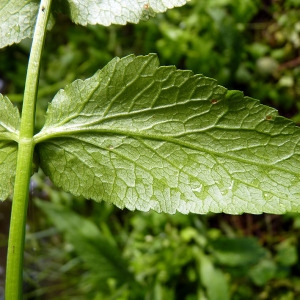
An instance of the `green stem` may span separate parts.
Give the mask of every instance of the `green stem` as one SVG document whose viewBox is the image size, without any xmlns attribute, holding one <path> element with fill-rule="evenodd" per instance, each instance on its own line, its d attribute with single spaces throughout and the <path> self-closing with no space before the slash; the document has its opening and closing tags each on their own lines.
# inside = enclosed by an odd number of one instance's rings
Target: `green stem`
<svg viewBox="0 0 300 300">
<path fill-rule="evenodd" d="M 51 0 L 41 0 L 31 49 L 26 80 L 24 95 L 22 115 L 20 129 L 18 153 L 16 174 L 10 226 L 6 275 L 6 279 L 5 300 L 16 300 L 22 298 L 23 270 L 23 260 L 26 220 L 28 201 L 29 184 L 32 170 L 32 165 L 34 145 L 33 137 L 35 122 L 35 109 L 37 94 L 41 56 L 46 30 L 47 22 L 49 17 Z"/>
</svg>

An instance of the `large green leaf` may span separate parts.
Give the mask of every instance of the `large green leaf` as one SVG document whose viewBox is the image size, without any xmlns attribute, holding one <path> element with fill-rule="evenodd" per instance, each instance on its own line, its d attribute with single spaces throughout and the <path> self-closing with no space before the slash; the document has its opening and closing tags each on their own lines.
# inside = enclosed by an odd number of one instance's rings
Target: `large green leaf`
<svg viewBox="0 0 300 300">
<path fill-rule="evenodd" d="M 56 185 L 74 194 L 97 200 L 105 200 L 121 207 L 146 211 L 150 209 L 171 213 L 178 211 L 188 213 L 224 212 L 234 214 L 245 212 L 252 213 L 283 213 L 287 211 L 300 211 L 300 149 L 299 145 L 300 131 L 292 122 L 277 115 L 277 111 L 261 104 L 256 100 L 245 97 L 239 91 L 229 91 L 218 85 L 215 80 L 186 71 L 177 70 L 173 67 L 160 67 L 156 56 L 135 57 L 131 55 L 122 59 L 114 59 L 107 66 L 85 81 L 77 80 L 56 95 L 47 112 L 45 126 L 36 137 L 42 167 Z"/>
<path fill-rule="evenodd" d="M 123 25 L 128 22 L 137 23 L 142 19 L 146 19 L 156 13 L 163 12 L 175 6 L 181 6 L 185 4 L 187 0 L 115 0 L 67 0 L 69 3 L 69 10 L 71 18 L 74 22 L 82 25 L 91 24 L 99 24 L 107 26 L 111 24 L 119 24 Z"/>
<path fill-rule="evenodd" d="M 31 37 L 33 33 L 35 21 L 37 16 L 38 6 L 38 1 L 22 0 L 1 0 L 0 3 L 0 48 L 4 47 L 11 44 L 20 42 L 23 38 Z"/>
<path fill-rule="evenodd" d="M 16 168 L 17 150 L 18 131 L 20 118 L 18 110 L 12 104 L 7 97 L 3 97 L 0 93 L 0 201 L 5 200 L 8 196 L 12 194 L 15 172 Z"/>
</svg>

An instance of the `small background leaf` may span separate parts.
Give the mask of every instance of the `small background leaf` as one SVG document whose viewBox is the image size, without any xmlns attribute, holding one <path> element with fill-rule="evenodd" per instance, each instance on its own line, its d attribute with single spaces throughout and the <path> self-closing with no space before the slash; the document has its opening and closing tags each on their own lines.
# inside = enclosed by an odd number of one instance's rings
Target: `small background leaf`
<svg viewBox="0 0 300 300">
<path fill-rule="evenodd" d="M 14 140 L 17 138 L 20 118 L 19 113 L 16 107 L 14 107 L 7 97 L 3 97 L 0 93 L 0 167 L 0 201 L 8 198 L 8 196 L 12 194 L 15 174 L 17 154 L 17 144 Z"/>
<path fill-rule="evenodd" d="M 261 286 L 265 285 L 270 280 L 275 277 L 276 273 L 277 270 L 276 265 L 273 260 L 268 259 L 264 259 L 266 260 L 263 260 L 258 264 L 249 270 L 249 275 L 253 281 L 256 285 Z"/>
<path fill-rule="evenodd" d="M 44 201 L 35 201 L 40 209 L 48 216 L 58 229 L 66 235 L 66 239 L 74 246 L 74 250 L 79 254 L 88 268 L 94 275 L 93 280 L 96 280 L 101 290 L 106 289 L 109 280 L 113 279 L 119 283 L 128 283 L 133 279 L 127 268 L 128 268 L 126 261 L 122 257 L 121 253 L 115 244 L 114 244 L 106 237 L 102 235 L 102 234 L 95 224 L 60 205 L 46 202 Z"/>
<path fill-rule="evenodd" d="M 107 26 L 113 23 L 123 25 L 128 22 L 133 23 L 137 23 L 142 19 L 147 19 L 153 16 L 157 13 L 163 12 L 175 6 L 181 6 L 185 4 L 187 0 L 122 0 L 124 1 L 116 0 L 82 0 L 80 1 L 68 0 L 69 4 L 69 9 L 70 16 L 73 21 L 82 25 L 91 24 L 99 24 Z"/>
<path fill-rule="evenodd" d="M 221 299 L 228 300 L 230 299 L 229 294 L 229 289 L 228 284 L 226 280 L 225 274 L 220 270 L 215 267 L 209 256 L 203 255 L 201 257 L 200 264 L 200 268 L 201 279 L 206 289 L 208 298 L 210 300 L 217 300 Z"/>
<path fill-rule="evenodd" d="M 300 129 L 288 120 L 277 116 L 277 110 L 261 105 L 257 100 L 245 97 L 239 91 L 229 91 L 218 85 L 215 80 L 186 71 L 177 70 L 173 67 L 160 67 L 156 55 L 151 55 L 144 57 L 129 56 L 120 60 L 115 59 L 89 79 L 76 81 L 57 94 L 47 112 L 45 126 L 35 138 L 38 143 L 43 142 L 38 147 L 42 169 L 49 175 L 56 185 L 74 194 L 97 200 L 105 200 L 121 207 L 146 211 L 150 209 L 171 213 L 179 212 L 188 213 L 224 212 L 234 214 L 245 212 L 254 213 L 281 213 L 300 210 L 299 152 Z"/>
<path fill-rule="evenodd" d="M 248 266 L 252 264 L 258 263 L 258 261 L 266 255 L 266 251 L 258 243 L 256 239 L 252 238 L 228 238 L 225 237 L 210 241 L 213 249 L 213 252 L 218 262 L 224 265 L 235 267 L 242 266 Z"/>
</svg>

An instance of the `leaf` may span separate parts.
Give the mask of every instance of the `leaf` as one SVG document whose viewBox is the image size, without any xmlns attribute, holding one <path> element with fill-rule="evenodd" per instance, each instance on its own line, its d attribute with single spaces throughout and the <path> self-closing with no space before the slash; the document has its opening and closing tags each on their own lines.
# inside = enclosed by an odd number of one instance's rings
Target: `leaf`
<svg viewBox="0 0 300 300">
<path fill-rule="evenodd" d="M 185 4 L 187 0 L 110 0 L 68 0 L 69 6 L 68 10 L 71 18 L 74 22 L 82 25 L 93 24 L 99 24 L 107 26 L 114 24 L 124 25 L 128 22 L 133 23 L 137 23 L 142 19 L 147 19 L 155 15 L 155 13 L 160 13 L 176 6 L 181 6 Z"/>
<path fill-rule="evenodd" d="M 275 258 L 278 263 L 284 266 L 291 266 L 297 264 L 298 260 L 298 253 L 296 245 L 293 244 L 291 240 L 285 240 L 276 246 L 277 250 L 276 258 Z"/>
<path fill-rule="evenodd" d="M 18 110 L 12 104 L 7 97 L 3 97 L 0 93 L 0 167 L 0 200 L 4 200 L 8 198 L 12 193 L 15 174 L 16 167 L 17 151 L 18 147 L 16 142 L 14 142 L 18 140 L 18 131 L 20 118 Z"/>
<path fill-rule="evenodd" d="M 213 252 L 218 262 L 224 265 L 235 267 L 247 267 L 252 264 L 258 263 L 258 261 L 266 255 L 266 251 L 263 247 L 259 245 L 257 239 L 244 237 L 240 238 L 231 238 L 223 237 L 216 240 L 212 240 L 210 244 Z"/>
<path fill-rule="evenodd" d="M 107 26 L 114 24 L 119 24 L 123 25 L 128 22 L 137 23 L 141 20 L 146 20 L 158 13 L 165 11 L 176 6 L 181 6 L 185 4 L 187 0 L 129 0 L 125 1 L 115 0 L 67 0 L 67 4 L 58 2 L 53 8 L 59 10 L 70 15 L 71 19 L 76 23 L 83 25 L 92 24 L 99 24 Z M 34 28 L 39 7 L 38 1 L 30 0 L 1 0 L 0 9 L 0 48 L 17 43 L 26 38 L 31 38 L 33 34 Z M 51 29 L 54 23 L 52 15 L 51 16 L 47 28 Z"/>
<path fill-rule="evenodd" d="M 200 270 L 201 280 L 207 292 L 208 299 L 213 300 L 217 300 L 221 299 L 228 300 L 230 299 L 229 294 L 229 289 L 227 281 L 224 273 L 220 270 L 215 267 L 209 256 L 205 255 L 201 255 L 199 272 Z"/>
<path fill-rule="evenodd" d="M 16 0 L 1 0 L 0 11 L 0 48 L 16 43 L 20 42 L 22 39 L 27 38 L 32 36 L 39 6 L 38 2 L 34 2 L 29 0 L 24 1 Z"/>
<path fill-rule="evenodd" d="M 278 116 L 276 110 L 260 104 L 257 100 L 245 97 L 239 91 L 229 91 L 218 85 L 215 80 L 186 71 L 177 70 L 173 67 L 160 67 L 156 56 L 135 57 L 131 55 L 122 59 L 114 59 L 107 66 L 85 81 L 77 80 L 56 95 L 48 109 L 44 128 L 35 138 L 38 148 L 42 168 L 50 177 L 56 185 L 74 194 L 99 201 L 104 200 L 123 208 L 172 213 L 178 211 L 184 213 L 192 212 L 196 213 L 223 212 L 234 214 L 243 213 L 283 213 L 287 211 L 300 211 L 300 168 L 299 153 L 300 130 L 290 121 Z"/>
<path fill-rule="evenodd" d="M 261 260 L 258 264 L 251 268 L 250 268 L 248 272 L 249 276 L 252 280 L 257 286 L 264 286 L 279 273 L 276 265 L 274 261 L 270 259 L 263 259 L 265 260 Z"/>
<path fill-rule="evenodd" d="M 105 286 L 110 278 L 114 278 L 120 283 L 128 283 L 133 279 L 131 274 L 129 273 L 127 263 L 122 257 L 122 255 L 117 247 L 107 238 L 101 233 L 94 223 L 80 216 L 60 205 L 43 201 L 36 201 L 39 208 L 49 217 L 56 227 L 66 235 L 66 239 L 73 245 L 75 250 L 85 263 L 89 269 L 94 273 L 93 278 L 98 280 L 98 285 L 102 285 Z"/>
</svg>

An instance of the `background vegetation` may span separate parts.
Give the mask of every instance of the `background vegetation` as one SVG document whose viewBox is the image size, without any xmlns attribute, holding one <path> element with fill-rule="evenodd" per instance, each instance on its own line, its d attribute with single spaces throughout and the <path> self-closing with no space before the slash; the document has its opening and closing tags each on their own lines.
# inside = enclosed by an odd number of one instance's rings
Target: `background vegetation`
<svg viewBox="0 0 300 300">
<path fill-rule="evenodd" d="M 267 215 L 251 215 L 233 216 L 221 214 L 215 215 L 172 215 L 123 211 L 112 206 L 76 198 L 55 189 L 44 175 L 40 172 L 32 177 L 25 261 L 25 299 L 122 299 L 211 299 L 276 299 L 285 300 L 300 299 L 299 235 L 300 215 L 288 214 L 283 216 Z M 80 27 L 73 24 L 64 16 L 58 15 L 57 23 L 47 37 L 42 65 L 37 116 L 37 130 L 42 126 L 46 106 L 58 89 L 78 78 L 86 78 L 102 67 L 115 56 L 124 56 L 131 53 L 138 54 L 158 53 L 162 65 L 173 64 L 182 69 L 189 69 L 217 79 L 220 84 L 232 89 L 238 89 L 268 105 L 275 107 L 284 115 L 300 124 L 300 0 L 215 0 L 203 1 L 193 0 L 187 5 L 137 25 L 103 27 L 99 26 Z M 5 93 L 19 106 L 22 99 L 30 42 L 26 40 L 19 45 L 0 50 L 0 92 Z M 9 214 L 9 202 L 0 203 L 0 300 L 1 296 L 1 281 L 5 275 L 4 262 Z"/>
</svg>

